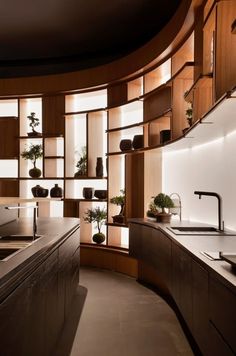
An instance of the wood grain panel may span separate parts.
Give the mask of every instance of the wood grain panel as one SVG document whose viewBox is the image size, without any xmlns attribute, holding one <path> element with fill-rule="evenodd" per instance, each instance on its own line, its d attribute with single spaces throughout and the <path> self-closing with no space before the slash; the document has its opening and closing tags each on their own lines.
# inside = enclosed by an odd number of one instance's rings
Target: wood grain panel
<svg viewBox="0 0 236 356">
<path fill-rule="evenodd" d="M 144 217 L 144 153 L 140 153 L 142 154 L 127 155 L 125 161 L 125 175 L 126 197 L 126 218 L 137 217 Z"/>
<path fill-rule="evenodd" d="M 181 48 L 172 56 L 171 65 L 171 76 L 173 77 L 174 74 L 178 72 L 178 71 L 186 62 L 190 62 L 194 60 L 194 33 L 192 33 L 190 37 L 189 37 Z"/>
<path fill-rule="evenodd" d="M 90 266 L 112 270 L 126 274 L 132 277 L 137 277 L 137 271 L 138 267 L 137 264 L 137 260 L 125 254 L 112 250 L 100 248 L 81 246 L 81 266 Z"/>
<path fill-rule="evenodd" d="M 120 84 L 108 87 L 108 107 L 118 106 L 121 105 L 127 101 L 127 83 L 120 83 Z"/>
<path fill-rule="evenodd" d="M 144 104 L 144 121 L 145 121 L 156 118 L 162 114 L 170 108 L 171 108 L 171 89 L 170 87 L 166 87 L 154 93 L 146 98 L 145 97 Z"/>
<path fill-rule="evenodd" d="M 7 180 L 3 179 L 5 180 L 0 180 L 0 196 L 3 197 L 18 197 L 19 195 L 19 184 L 17 180 Z"/>
<path fill-rule="evenodd" d="M 19 123 L 18 119 L 12 118 L 0 118 L 0 143 L 1 141 L 0 150 L 0 157 L 9 158 L 18 157 L 19 151 L 19 147 L 17 138 L 19 135 L 18 123 Z"/>
<path fill-rule="evenodd" d="M 236 0 L 230 0 L 228 1 L 222 1 L 218 3 L 217 8 L 217 24 L 216 41 L 217 45 L 216 52 L 216 77 L 215 81 L 216 89 L 216 100 L 220 98 L 225 92 L 231 89 L 235 86 L 236 80 L 236 36 L 231 33 L 231 26 L 236 17 Z"/>
<path fill-rule="evenodd" d="M 56 95 L 58 96 L 53 96 L 43 97 L 42 102 L 42 110 L 43 126 L 43 130 L 44 134 L 49 135 L 60 135 L 60 134 L 64 136 L 65 129 L 64 128 L 64 118 L 63 114 L 65 113 L 65 99 L 64 95 Z"/>
</svg>

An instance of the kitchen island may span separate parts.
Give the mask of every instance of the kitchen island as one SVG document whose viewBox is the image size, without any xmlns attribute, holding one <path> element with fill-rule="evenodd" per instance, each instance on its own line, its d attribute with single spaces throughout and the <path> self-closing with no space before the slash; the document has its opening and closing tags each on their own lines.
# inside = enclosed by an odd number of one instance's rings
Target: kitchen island
<svg viewBox="0 0 236 356">
<path fill-rule="evenodd" d="M 27 241 L 27 245 L 0 261 L 0 336 L 1 354 L 5 356 L 9 355 L 37 355 L 44 356 L 51 355 L 55 346 L 69 311 L 72 299 L 79 281 L 80 242 L 79 229 L 79 219 L 73 218 L 37 218 L 37 232 L 38 238 L 33 241 Z M 0 226 L 0 236 L 15 236 L 16 240 L 20 236 L 27 237 L 32 235 L 32 218 L 21 218 Z M 9 242 L 3 241 L 4 245 Z"/>
</svg>

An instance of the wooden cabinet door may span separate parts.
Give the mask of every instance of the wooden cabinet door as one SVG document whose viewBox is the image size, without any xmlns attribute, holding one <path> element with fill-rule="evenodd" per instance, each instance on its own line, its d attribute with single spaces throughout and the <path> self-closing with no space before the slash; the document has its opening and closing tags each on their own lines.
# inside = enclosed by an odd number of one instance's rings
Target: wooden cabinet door
<svg viewBox="0 0 236 356">
<path fill-rule="evenodd" d="M 129 254 L 130 256 L 138 259 L 142 259 L 143 258 L 142 243 L 143 230 L 143 226 L 139 224 L 131 223 L 129 226 Z"/>
<path fill-rule="evenodd" d="M 171 287 L 172 295 L 189 328 L 192 329 L 192 266 L 191 262 L 192 260 L 190 256 L 178 246 L 172 243 L 172 280 Z"/>
<path fill-rule="evenodd" d="M 208 272 L 196 262 L 193 259 L 192 264 L 192 279 L 193 287 L 192 291 L 193 295 L 193 327 L 192 329 L 193 335 L 199 347 L 204 355 L 208 355 L 209 331 L 209 316 L 208 293 Z"/>
</svg>

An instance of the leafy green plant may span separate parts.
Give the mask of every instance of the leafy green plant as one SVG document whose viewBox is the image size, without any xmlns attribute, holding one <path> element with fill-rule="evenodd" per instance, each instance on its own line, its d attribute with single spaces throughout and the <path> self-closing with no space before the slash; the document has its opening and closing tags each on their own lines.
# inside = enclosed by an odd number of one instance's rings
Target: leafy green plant
<svg viewBox="0 0 236 356">
<path fill-rule="evenodd" d="M 97 225 L 98 232 L 100 235 L 102 225 L 104 224 L 107 218 L 107 212 L 105 208 L 95 207 L 96 208 L 89 209 L 85 212 L 84 221 L 88 223 L 96 223 Z"/>
<path fill-rule="evenodd" d="M 83 146 L 81 150 L 81 154 L 79 160 L 78 160 L 76 165 L 77 171 L 74 176 L 83 176 L 87 174 L 87 150 L 86 146 Z"/>
<path fill-rule="evenodd" d="M 124 190 L 120 190 L 121 194 L 121 195 L 113 197 L 110 199 L 110 203 L 114 204 L 121 207 L 121 209 L 119 215 L 123 215 L 124 211 L 125 201 L 125 192 Z"/>
<path fill-rule="evenodd" d="M 147 212 L 147 216 L 150 217 L 156 217 L 156 216 L 158 212 L 157 206 L 155 205 L 154 201 L 151 201 L 149 204 Z"/>
<path fill-rule="evenodd" d="M 35 115 L 36 115 L 35 112 L 31 112 L 29 116 L 26 117 L 28 118 L 30 122 L 29 125 L 31 128 L 33 133 L 36 133 L 35 129 L 33 129 L 39 125 L 39 118 L 36 118 Z"/>
<path fill-rule="evenodd" d="M 192 107 L 190 107 L 186 110 L 185 114 L 186 112 L 186 115 L 189 126 L 192 126 L 193 115 L 193 111 Z"/>
<path fill-rule="evenodd" d="M 163 193 L 159 193 L 158 195 L 154 197 L 154 204 L 161 209 L 162 209 L 162 213 L 165 213 L 165 208 L 170 208 L 174 207 L 174 204 L 171 198 L 167 195 Z"/>
<path fill-rule="evenodd" d="M 27 148 L 21 153 L 21 157 L 26 160 L 30 159 L 32 163 L 35 169 L 36 166 L 36 163 L 37 159 L 41 158 L 43 156 L 43 152 L 42 145 L 40 144 L 35 145 L 31 143 L 28 149 Z"/>
</svg>

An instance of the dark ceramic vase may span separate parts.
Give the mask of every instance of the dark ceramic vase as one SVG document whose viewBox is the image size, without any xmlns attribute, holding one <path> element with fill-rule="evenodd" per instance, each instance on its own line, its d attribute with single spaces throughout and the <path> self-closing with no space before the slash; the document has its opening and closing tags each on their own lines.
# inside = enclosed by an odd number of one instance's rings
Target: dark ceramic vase
<svg viewBox="0 0 236 356">
<path fill-rule="evenodd" d="M 171 139 L 171 130 L 161 130 L 160 133 L 160 144 L 163 144 Z"/>
<path fill-rule="evenodd" d="M 123 151 L 132 150 L 132 140 L 128 139 L 124 139 L 120 141 L 120 150 Z"/>
<path fill-rule="evenodd" d="M 96 172 L 96 177 L 103 177 L 103 161 L 102 157 L 97 157 Z"/>
<path fill-rule="evenodd" d="M 143 148 L 144 146 L 144 136 L 142 135 L 135 135 L 133 139 L 133 144 L 132 144 L 134 149 L 136 149 Z"/>
<path fill-rule="evenodd" d="M 83 195 L 84 199 L 93 199 L 94 195 L 94 188 L 90 187 L 84 187 L 83 190 Z"/>
<path fill-rule="evenodd" d="M 107 190 L 95 190 L 94 195 L 97 199 L 101 199 L 102 200 L 107 199 Z"/>
<path fill-rule="evenodd" d="M 62 188 L 57 185 L 59 184 L 55 184 L 53 188 L 51 188 L 50 192 L 50 196 L 54 198 L 61 198 L 63 195 L 63 190 Z"/>
<path fill-rule="evenodd" d="M 31 190 L 34 197 L 47 197 L 48 195 L 48 189 L 46 189 L 40 186 L 41 185 L 37 185 L 33 187 L 32 186 Z"/>
<path fill-rule="evenodd" d="M 41 170 L 38 168 L 35 167 L 29 170 L 29 174 L 31 178 L 39 178 L 41 175 Z"/>
</svg>

